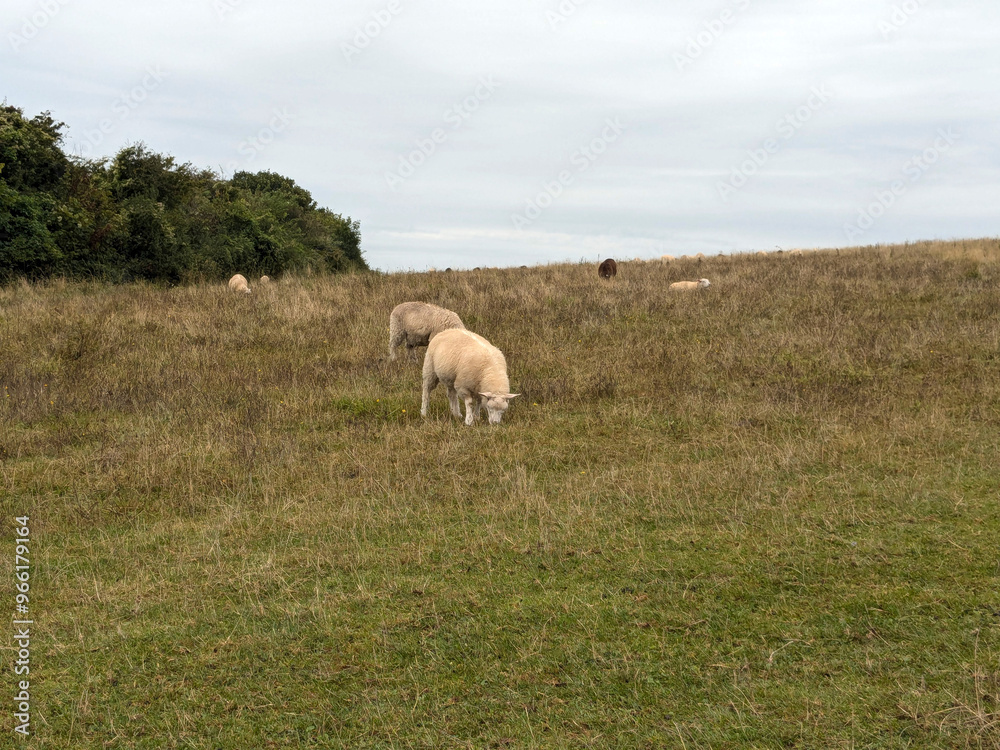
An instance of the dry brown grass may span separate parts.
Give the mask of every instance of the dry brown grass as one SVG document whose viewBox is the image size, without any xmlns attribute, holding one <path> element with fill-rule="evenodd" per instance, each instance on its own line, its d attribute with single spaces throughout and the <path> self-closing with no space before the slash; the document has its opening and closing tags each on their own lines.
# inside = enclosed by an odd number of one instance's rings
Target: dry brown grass
<svg viewBox="0 0 1000 750">
<path fill-rule="evenodd" d="M 217 285 L 180 288 L 53 283 L 0 288 L 0 507 L 7 516 L 30 514 L 35 535 L 40 677 L 35 691 L 38 747 L 490 746 L 887 747 L 995 747 L 1000 640 L 995 578 L 1000 535 L 995 440 L 1000 422 L 1000 241 L 991 240 L 620 264 L 616 279 L 600 280 L 595 265 L 276 280 L 244 297 Z M 387 362 L 388 313 L 411 298 L 452 309 L 506 353 L 515 400 L 499 428 L 452 422 L 439 388 L 426 421 L 419 418 L 419 366 Z M 668 295 L 669 282 L 705 277 L 713 283 L 704 293 Z"/>
</svg>

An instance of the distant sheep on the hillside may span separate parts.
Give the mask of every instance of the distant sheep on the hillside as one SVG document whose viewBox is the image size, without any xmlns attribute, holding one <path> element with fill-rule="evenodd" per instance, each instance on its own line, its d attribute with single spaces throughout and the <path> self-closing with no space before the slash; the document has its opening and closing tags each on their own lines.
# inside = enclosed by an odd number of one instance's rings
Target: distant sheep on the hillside
<svg viewBox="0 0 1000 750">
<path fill-rule="evenodd" d="M 446 386 L 452 414 L 461 419 L 460 397 L 465 404 L 465 424 L 471 426 L 478 418 L 482 405 L 486 406 L 489 424 L 499 424 L 512 398 L 520 394 L 509 393 L 509 382 L 503 353 L 481 336 L 463 329 L 449 329 L 439 333 L 430 341 L 423 365 L 422 384 L 421 415 L 426 417 L 431 392 L 439 382 Z"/>
<path fill-rule="evenodd" d="M 236 274 L 228 281 L 228 286 L 231 291 L 240 292 L 247 294 L 251 294 L 251 290 L 245 277 L 241 274 Z"/>
<path fill-rule="evenodd" d="M 670 255 L 662 255 L 661 257 L 661 261 L 666 262 L 672 262 L 675 260 L 674 256 Z"/>
<path fill-rule="evenodd" d="M 265 275 L 263 275 L 260 279 L 260 283 L 263 284 L 267 284 L 271 281 L 270 280 L 269 276 Z"/>
<path fill-rule="evenodd" d="M 614 259 L 608 258 L 599 264 L 598 271 L 600 278 L 607 279 L 617 276 L 617 264 Z"/>
<path fill-rule="evenodd" d="M 707 288 L 710 284 L 709 279 L 701 279 L 697 281 L 681 281 L 670 284 L 669 289 L 671 291 L 689 291 Z"/>
<path fill-rule="evenodd" d="M 459 316 L 454 312 L 429 303 L 417 302 L 405 302 L 395 306 L 390 315 L 389 356 L 390 360 L 396 360 L 399 347 L 405 342 L 409 359 L 416 359 L 416 347 L 427 346 L 432 338 L 441 331 L 455 328 L 464 329 L 465 327 Z"/>
</svg>

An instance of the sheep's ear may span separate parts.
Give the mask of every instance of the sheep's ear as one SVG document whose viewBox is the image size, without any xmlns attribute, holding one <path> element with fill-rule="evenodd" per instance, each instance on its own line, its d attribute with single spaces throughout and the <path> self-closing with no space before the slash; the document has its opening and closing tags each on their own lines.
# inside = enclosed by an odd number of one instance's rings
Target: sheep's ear
<svg viewBox="0 0 1000 750">
<path fill-rule="evenodd" d="M 491 392 L 480 392 L 479 395 L 483 397 L 488 399 L 493 398 L 494 394 Z"/>
<path fill-rule="evenodd" d="M 509 394 L 504 394 L 504 398 L 508 400 L 512 399 L 522 394 L 516 393 L 518 394 L 512 394 L 508 393 Z"/>
</svg>

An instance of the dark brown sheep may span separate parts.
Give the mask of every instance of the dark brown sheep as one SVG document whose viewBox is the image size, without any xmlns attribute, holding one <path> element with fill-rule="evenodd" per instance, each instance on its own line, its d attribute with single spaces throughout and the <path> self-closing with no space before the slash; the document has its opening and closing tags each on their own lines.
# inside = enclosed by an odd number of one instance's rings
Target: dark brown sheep
<svg viewBox="0 0 1000 750">
<path fill-rule="evenodd" d="M 617 272 L 617 262 L 610 258 L 599 264 L 598 273 L 601 278 L 608 279 L 616 276 Z"/>
</svg>

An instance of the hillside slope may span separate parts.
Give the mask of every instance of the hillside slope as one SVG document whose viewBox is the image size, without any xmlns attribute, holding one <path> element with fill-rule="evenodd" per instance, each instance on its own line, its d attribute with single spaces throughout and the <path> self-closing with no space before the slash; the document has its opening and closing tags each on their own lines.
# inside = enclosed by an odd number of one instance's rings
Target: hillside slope
<svg viewBox="0 0 1000 750">
<path fill-rule="evenodd" d="M 1000 747 L 1000 558 L 997 445 L 1000 422 L 1000 241 L 990 240 L 786 255 L 720 257 L 668 264 L 620 262 L 617 279 L 599 280 L 595 263 L 469 272 L 287 278 L 247 296 L 228 294 L 221 285 L 165 289 L 144 285 L 51 284 L 0 289 L 0 507 L 5 518 L 31 517 L 32 715 L 35 747 L 775 747 Z M 443 388 L 433 394 L 430 419 L 419 418 L 420 367 L 386 361 L 388 312 L 411 298 L 447 306 L 506 353 L 515 400 L 500 426 L 467 428 L 449 418 Z M 713 283 L 704 293 L 669 295 L 669 282 L 705 277 Z M 14 576 L 6 574 L 0 598 L 13 602 Z M 14 558 L 10 526 L 3 549 Z"/>
</svg>

